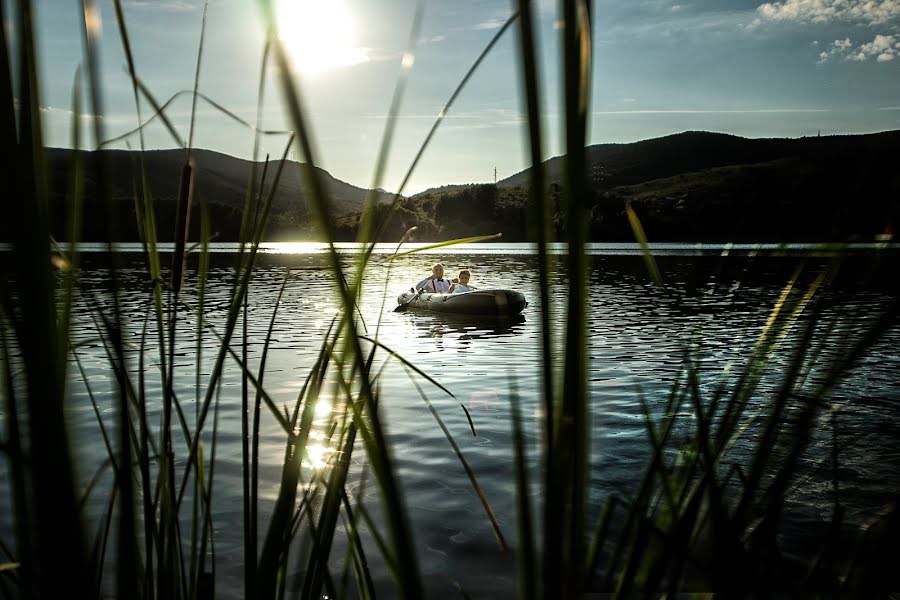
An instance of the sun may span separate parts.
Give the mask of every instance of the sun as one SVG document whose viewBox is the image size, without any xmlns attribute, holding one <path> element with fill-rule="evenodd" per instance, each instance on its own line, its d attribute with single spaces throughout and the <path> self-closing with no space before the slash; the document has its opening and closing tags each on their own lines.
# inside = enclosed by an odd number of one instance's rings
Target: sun
<svg viewBox="0 0 900 600">
<path fill-rule="evenodd" d="M 356 32 L 354 18 L 342 0 L 277 0 L 277 22 L 279 37 L 296 69 L 306 75 L 315 75 L 336 69 L 369 61 L 367 50 L 356 45 Z"/>
</svg>

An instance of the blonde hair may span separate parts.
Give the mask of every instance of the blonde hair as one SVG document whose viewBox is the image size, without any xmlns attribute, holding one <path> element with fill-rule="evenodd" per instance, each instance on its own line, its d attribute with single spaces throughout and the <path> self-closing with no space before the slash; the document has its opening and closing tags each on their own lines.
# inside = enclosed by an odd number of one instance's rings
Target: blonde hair
<svg viewBox="0 0 900 600">
<path fill-rule="evenodd" d="M 471 274 L 469 270 L 461 270 L 459 273 L 459 279 L 462 279 L 464 275 L 466 278 L 470 278 Z"/>
</svg>

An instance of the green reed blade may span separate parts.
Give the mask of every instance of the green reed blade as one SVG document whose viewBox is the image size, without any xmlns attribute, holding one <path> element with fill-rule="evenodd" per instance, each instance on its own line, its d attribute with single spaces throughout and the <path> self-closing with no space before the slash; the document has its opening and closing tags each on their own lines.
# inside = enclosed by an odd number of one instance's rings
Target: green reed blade
<svg viewBox="0 0 900 600">
<path fill-rule="evenodd" d="M 454 394 L 436 380 L 399 354 L 378 340 L 362 335 L 358 338 L 367 341 L 387 352 L 390 356 L 399 360 L 404 367 L 410 369 L 417 374 L 425 379 L 430 383 L 444 392 L 450 397 L 455 398 Z"/>
<path fill-rule="evenodd" d="M 164 103 L 160 104 L 154 99 L 147 98 L 148 93 L 152 98 L 152 94 L 139 79 L 136 84 L 141 94 L 145 96 L 154 108 L 154 112 L 136 127 L 121 134 L 104 140 L 99 144 L 99 148 L 105 148 L 126 140 L 137 134 L 143 136 L 143 131 L 159 117 L 163 122 L 169 133 L 176 141 L 180 140 L 179 134 L 165 113 L 174 102 L 184 96 L 193 97 L 200 99 L 233 122 L 261 136 L 289 136 L 293 133 L 289 130 L 271 129 L 264 129 L 256 126 L 205 94 L 200 92 L 195 93 L 191 90 L 181 90 L 173 94 Z"/>
<path fill-rule="evenodd" d="M 493 240 L 502 237 L 502 233 L 498 233 L 488 235 L 476 236 L 445 241 L 414 249 L 403 252 L 398 252 L 390 255 L 384 259 L 387 262 L 409 255 L 446 247 L 455 245 L 476 243 Z"/>
<path fill-rule="evenodd" d="M 659 290 L 663 291 L 666 289 L 658 266 L 650 248 L 649 243 L 639 218 L 629 202 L 625 207 L 629 224 L 632 230 L 634 236 L 640 244 L 644 261 L 653 281 Z"/>
<path fill-rule="evenodd" d="M 94 572 L 92 584 L 91 595 L 99 600 L 102 596 L 102 585 L 104 565 L 106 558 L 106 553 L 113 517 L 113 512 L 118 492 L 118 488 L 114 487 L 111 492 L 105 513 L 105 518 L 101 521 L 90 556 L 90 564 L 92 565 Z"/>
<path fill-rule="evenodd" d="M 201 468 L 198 472 L 197 480 L 200 484 L 200 493 L 204 499 L 203 529 L 201 538 L 200 559 L 194 587 L 200 600 L 214 599 L 215 568 L 216 560 L 212 518 L 213 495 L 215 476 L 216 454 L 218 443 L 218 434 L 220 411 L 221 387 L 217 390 L 211 445 L 211 450 L 208 479 L 204 486 Z M 206 571 L 207 544 L 210 549 L 210 561 L 213 571 L 211 577 Z"/>
<path fill-rule="evenodd" d="M 326 488 L 320 515 L 318 533 L 315 537 L 316 543 L 307 565 L 303 589 L 301 593 L 301 598 L 319 598 L 322 594 L 322 587 L 326 580 L 332 543 L 334 539 L 338 517 L 345 491 L 346 482 L 349 470 L 351 456 L 356 437 L 356 428 L 351 424 L 348 429 L 343 447 L 337 463 L 332 470 Z M 352 398 L 348 398 L 349 402 L 353 402 Z"/>
<path fill-rule="evenodd" d="M 209 274 L 209 262 L 210 258 L 209 247 L 210 236 L 209 217 L 209 207 L 202 196 L 200 202 L 200 256 L 197 262 L 197 339 L 194 378 L 194 386 L 196 390 L 194 397 L 194 418 L 195 424 L 199 415 L 201 366 L 203 362 L 203 314 L 206 307 L 206 285 Z"/>
<path fill-rule="evenodd" d="M 345 515 L 345 527 L 349 541 L 349 550 L 353 556 L 354 569 L 358 592 L 361 598 L 371 600 L 376 598 L 374 583 L 371 576 L 365 551 L 357 524 L 358 518 L 350 503 L 345 489 L 342 493 L 342 502 Z"/>
<path fill-rule="evenodd" d="M 336 597 L 336 590 L 327 561 L 323 562 L 316 561 L 316 573 L 313 574 L 316 578 L 321 587 L 325 587 L 325 593 L 320 591 L 314 595 L 310 595 L 310 589 L 311 575 L 307 571 L 304 581 L 304 585 L 299 597 L 304 600 L 313 599 L 322 597 L 329 598 Z M 316 557 L 324 554 L 325 551 L 320 544 L 327 536 L 323 534 L 315 521 L 314 516 L 312 511 L 306 511 L 307 521 L 310 533 L 306 538 L 312 542 L 312 546 L 311 557 Z"/>
<path fill-rule="evenodd" d="M 18 141 L 16 121 L 17 105 L 17 97 L 14 93 L 11 56 L 8 38 L 15 28 L 11 26 L 0 31 L 0 113 L 0 143 L 6 151 L 11 151 L 17 147 Z M 2 181 L 3 191 L 8 192 L 15 187 L 12 178 Z M 4 23 L 8 23 L 3 6 L 0 6 L 0 16 Z"/>
<path fill-rule="evenodd" d="M 568 251 L 565 262 L 569 281 L 569 292 L 567 302 L 562 391 L 552 416 L 554 424 L 552 459 L 547 468 L 544 511 L 545 569 L 544 596 L 570 597 L 579 592 L 583 581 L 585 545 L 584 527 L 587 462 L 590 448 L 589 413 L 586 384 L 587 341 L 585 336 L 586 308 L 586 276 L 587 260 L 584 250 L 587 234 L 587 178 L 585 149 L 591 61 L 591 22 L 589 6 L 578 0 L 564 0 L 562 4 L 563 22 L 563 57 L 566 161 L 565 176 Z"/>
<path fill-rule="evenodd" d="M 138 462 L 141 484 L 141 497 L 143 512 L 144 563 L 144 572 L 141 578 L 143 585 L 143 598 L 150 598 L 153 590 L 154 577 L 150 574 L 154 572 L 154 544 L 158 536 L 154 514 L 154 510 L 150 469 L 152 440 L 147 419 L 147 399 L 145 379 L 145 352 L 140 351 L 138 361 L 138 378 L 137 411 L 140 435 L 140 440 L 138 446 Z M 141 332 L 141 348 L 145 347 L 148 331 L 150 312 L 148 309 L 144 314 Z M 152 454 L 158 454 L 154 449 Z"/>
<path fill-rule="evenodd" d="M 531 167 L 529 173 L 529 218 L 537 241 L 538 259 L 538 275 L 540 302 L 542 383 L 543 407 L 546 415 L 544 431 L 546 442 L 546 461 L 552 464 L 554 399 L 552 339 L 550 333 L 550 325 L 552 318 L 550 295 L 548 252 L 549 225 L 552 221 L 546 196 L 546 181 L 543 165 L 543 146 L 541 121 L 540 80 L 537 57 L 539 53 L 534 33 L 534 18 L 530 0 L 518 0 L 517 4 L 521 15 L 519 20 L 520 60 L 527 115 L 526 126 L 528 135 Z"/>
<path fill-rule="evenodd" d="M 34 15 L 30 1 L 22 0 L 18 4 L 14 20 L 5 24 L 15 35 L 17 46 L 12 52 L 19 61 L 17 94 L 18 106 L 18 144 L 15 128 L 3 133 L 12 168 L 6 171 L 8 189 L 18 201 L 7 203 L 11 211 L 11 221 L 18 224 L 11 232 L 14 263 L 11 270 L 17 284 L 16 299 L 4 299 L 24 371 L 24 396 L 29 433 L 30 501 L 34 510 L 34 530 L 22 544 L 35 544 L 34 566 L 40 569 L 54 568 L 56 577 L 35 579 L 36 593 L 54 597 L 65 594 L 77 598 L 88 597 L 90 585 L 85 562 L 84 533 L 77 512 L 74 465 L 71 457 L 63 408 L 66 388 L 64 353 L 57 331 L 55 281 L 50 266 L 47 176 L 40 110 Z M 12 124 L 4 118 L 3 125 Z"/>
<path fill-rule="evenodd" d="M 441 123 L 472 76 L 477 70 L 485 58 L 519 16 L 518 12 L 513 12 L 497 31 L 476 59 L 459 83 L 442 109 L 438 114 L 431 128 L 419 148 L 416 155 L 408 168 L 391 204 L 391 209 L 395 207 L 420 161 Z M 376 235 L 374 239 L 380 237 Z"/>
<path fill-rule="evenodd" d="M 249 487 L 250 492 L 248 521 L 245 525 L 245 551 L 246 561 L 245 576 L 247 580 L 246 587 L 247 591 L 256 589 L 255 580 L 255 572 L 257 564 L 258 516 L 259 455 L 261 394 L 258 390 L 255 395 L 252 422 L 251 457 Z M 262 388 L 268 351 L 278 312 L 286 285 L 290 276 L 287 272 L 278 293 L 263 346 L 257 378 Z"/>
<path fill-rule="evenodd" d="M 399 579 L 400 576 L 398 572 L 400 568 L 394 555 L 377 526 L 365 505 L 361 503 L 357 503 L 357 511 L 361 516 L 379 551 L 380 556 L 384 559 L 389 571 L 390 571 L 395 579 Z"/>
<path fill-rule="evenodd" d="M 166 113 L 166 108 L 160 105 L 153 94 L 141 79 L 136 79 L 134 83 L 136 84 L 141 94 L 154 110 L 156 115 L 158 115 L 165 128 L 178 148 L 187 148 L 186 141 L 182 139 L 180 135 Z M 113 138 L 105 141 L 105 144 L 111 144 L 121 139 L 119 138 Z M 134 131 L 138 131 L 142 128 L 140 128 Z M 128 136 L 119 136 L 123 138 Z"/>
<path fill-rule="evenodd" d="M 183 165 L 176 199 L 175 244 L 172 259 L 170 283 L 174 296 L 178 296 L 182 288 L 186 259 L 186 245 L 190 229 L 190 221 L 194 190 L 194 175 L 195 169 L 193 161 L 189 159 Z M 175 322 L 173 313 L 172 319 L 173 327 Z"/>
<path fill-rule="evenodd" d="M 138 89 L 138 80 L 129 36 L 121 0 L 113 0 L 119 34 L 119 38 L 122 44 L 126 59 L 126 63 L 131 81 L 137 120 L 139 124 L 142 122 L 141 113 L 141 106 Z M 145 147 L 145 143 L 142 129 L 140 132 L 140 148 L 143 153 Z M 101 149 L 107 142 L 98 140 L 98 145 Z"/>
<path fill-rule="evenodd" d="M 802 270 L 797 269 L 783 289 L 758 337 L 750 358 L 738 380 L 732 400 L 726 406 L 716 438 L 717 445 L 721 451 L 734 430 L 740 417 L 746 399 L 755 387 L 751 382 L 755 379 L 756 374 L 765 366 L 765 356 L 770 346 L 768 340 L 773 337 L 777 337 L 777 332 L 773 333 L 782 310 L 786 305 Z"/>
<path fill-rule="evenodd" d="M 669 480 L 665 469 L 664 458 L 664 453 L 666 445 L 666 440 L 663 433 L 657 432 L 651 413 L 642 389 L 638 386 L 636 391 L 653 453 L 651 459 L 650 468 L 653 469 L 661 480 L 662 488 L 669 509 L 673 509 L 675 501 L 673 495 L 672 486 Z"/>
<path fill-rule="evenodd" d="M 362 243 L 369 242 L 373 245 L 360 255 L 355 286 L 360 289 L 365 265 L 377 240 L 371 237 L 371 233 L 378 197 L 377 190 L 381 188 L 394 133 L 406 87 L 407 80 L 415 59 L 415 48 L 419 39 L 424 14 L 425 0 L 417 0 L 407 45 L 401 61 L 401 68 L 396 80 L 384 130 L 375 163 L 373 178 L 365 201 L 358 228 L 357 241 Z"/>
<path fill-rule="evenodd" d="M 87 376 L 77 352 L 74 349 L 71 354 L 75 361 L 82 379 L 84 387 L 88 394 L 90 402 L 93 408 L 98 427 L 100 431 L 103 442 L 106 449 L 108 458 L 116 470 L 118 470 L 115 458 L 116 455 L 111 444 L 94 394 L 89 382 L 91 381 Z"/>
<path fill-rule="evenodd" d="M 110 274 L 112 286 L 112 308 L 107 331 L 115 358 L 112 364 L 118 385 L 119 417 L 118 425 L 120 458 L 118 462 L 121 468 L 116 470 L 117 488 L 121 494 L 121 508 L 119 512 L 117 551 L 120 567 L 117 571 L 117 592 L 124 597 L 134 597 L 137 593 L 136 566 L 138 562 L 135 511 L 135 499 L 132 474 L 132 440 L 133 426 L 128 405 L 128 380 L 122 336 L 121 312 L 119 302 L 119 257 L 113 252 Z M 82 0 L 82 27 L 89 97 L 91 109 L 94 139 L 98 145 L 104 138 L 102 117 L 105 113 L 100 81 L 99 35 L 101 27 L 99 9 L 92 0 Z M 108 241 L 121 239 L 117 203 L 113 201 L 109 186 L 108 169 L 103 156 L 98 156 L 94 163 L 97 190 L 103 205 L 104 229 Z"/>
<path fill-rule="evenodd" d="M 788 465 L 771 464 L 776 444 L 782 436 L 779 435 L 782 425 L 782 418 L 796 389 L 795 384 L 816 324 L 816 319 L 810 319 L 806 325 L 800 339 L 796 345 L 781 386 L 774 398 L 747 474 L 747 481 L 742 492 L 742 496 L 733 516 L 738 522 L 749 517 L 748 513 L 752 507 L 752 503 L 758 496 L 758 492 L 766 470 L 773 469 L 776 473 Z M 795 433 L 804 438 L 808 433 L 795 429 Z M 794 434 L 788 434 L 789 443 Z"/>
<path fill-rule="evenodd" d="M 256 597 L 272 597 L 279 585 L 277 574 L 286 565 L 287 549 L 293 536 L 292 514 L 294 510 L 297 486 L 300 478 L 300 465 L 301 455 L 306 446 L 314 417 L 316 403 L 329 358 L 328 349 L 333 328 L 329 328 L 316 362 L 298 396 L 290 423 L 288 443 L 286 447 L 279 492 L 269 523 L 269 528 L 260 553 L 256 575 Z M 297 425 L 298 412 L 302 402 L 303 407 L 299 425 Z M 304 494 L 303 508 L 309 506 Z M 295 428 L 299 433 L 293 435 Z"/>
<path fill-rule="evenodd" d="M 16 562 L 8 562 L 0 564 L 0 572 L 9 572 L 15 570 L 20 569 L 22 563 Z"/>
<path fill-rule="evenodd" d="M 339 581 L 339 586 L 336 592 L 338 597 L 347 597 L 350 592 L 350 586 L 351 570 L 352 570 L 355 585 L 356 583 L 355 596 L 364 599 L 372 597 L 367 593 L 364 582 L 365 572 L 360 564 L 358 557 L 354 552 L 354 547 L 353 540 L 350 539 L 343 558 Z M 350 532 L 353 525 L 349 522 L 345 512 L 341 512 L 340 516 L 341 520 L 341 526 L 345 531 Z"/>
<path fill-rule="evenodd" d="M 470 414 L 468 410 L 464 404 L 460 403 L 460 405 L 463 410 L 465 414 L 471 431 L 473 436 L 477 436 L 475 425 Z"/>
<path fill-rule="evenodd" d="M 34 593 L 34 585 L 32 580 L 33 558 L 31 539 L 30 511 L 24 458 L 25 450 L 22 441 L 19 423 L 20 416 L 18 399 L 14 383 L 8 343 L 11 334 L 8 329 L 8 318 L 5 310 L 0 307 L 0 364 L 2 364 L 2 387 L 7 428 L 6 439 L 6 450 L 9 460 L 10 483 L 13 509 L 16 516 L 14 531 L 21 565 L 22 591 L 29 595 Z"/>
<path fill-rule="evenodd" d="M 604 504 L 603 509 L 597 522 L 587 556 L 585 571 L 585 576 L 584 589 L 588 590 L 592 588 L 592 583 L 600 564 L 600 557 L 609 532 L 609 528 L 612 522 L 614 512 L 621 501 L 617 496 L 609 495 Z"/>
<path fill-rule="evenodd" d="M 522 426 L 519 404 L 520 400 L 514 378 L 510 377 L 509 381 L 510 393 L 510 415 L 512 423 L 512 444 L 514 449 L 516 496 L 517 530 L 517 549 L 516 553 L 519 597 L 528 600 L 536 599 L 540 588 L 540 573 L 538 569 L 537 549 L 534 537 L 534 528 L 530 496 L 530 488 L 527 470 L 527 451 Z"/>
<path fill-rule="evenodd" d="M 72 106 L 73 117 L 71 122 L 72 138 L 71 171 L 69 193 L 68 222 L 67 226 L 69 249 L 67 260 L 67 266 L 64 270 L 64 280 L 61 312 L 59 323 L 60 346 L 65 350 L 69 347 L 69 334 L 71 323 L 71 312 L 79 265 L 79 252 L 77 246 L 80 239 L 81 227 L 83 175 L 80 156 L 81 138 L 81 98 L 80 93 L 81 82 L 80 69 L 76 69 L 73 83 Z"/>
<path fill-rule="evenodd" d="M 249 383 L 253 386 L 260 395 L 262 400 L 270 410 L 271 414 L 275 417 L 278 423 L 285 432 L 292 436 L 292 430 L 288 419 L 280 413 L 274 401 L 269 394 L 265 391 L 260 382 L 250 370 L 249 367 L 242 358 L 232 347 L 227 345 L 227 341 L 224 335 L 220 334 L 211 323 L 206 323 L 206 327 L 217 339 L 222 348 L 229 354 L 241 370 L 242 376 L 247 378 Z M 193 438 L 192 446 L 197 444 L 197 435 L 195 434 Z"/>
<path fill-rule="evenodd" d="M 263 228 L 257 231 L 257 236 L 250 250 L 246 263 L 248 267 L 237 273 L 233 293 L 226 320 L 224 333 L 220 339 L 220 344 L 215 363 L 210 376 L 198 419 L 197 430 L 201 432 L 212 400 L 212 396 L 222 374 L 224 360 L 230 349 L 229 344 L 237 322 L 243 302 L 242 299 L 248 288 L 252 272 L 249 266 L 253 264 L 259 245 L 259 241 Z M 274 181 L 266 200 L 261 221 L 262 226 L 267 222 L 271 207 L 289 147 L 288 144 L 277 168 Z M 177 504 L 180 504 L 192 467 L 196 454 L 196 445 L 199 440 L 199 435 L 195 435 L 188 457 L 185 471 L 182 477 L 182 483 L 179 489 Z M 276 418 L 281 418 L 273 403 L 272 408 Z"/>
<path fill-rule="evenodd" d="M 197 93 L 199 86 L 201 62 L 204 45 L 209 0 L 204 0 L 203 11 L 201 23 L 200 38 L 198 48 L 192 100 L 190 123 L 188 142 L 187 147 L 189 152 L 193 149 L 193 143 L 196 119 L 196 107 Z"/>
</svg>

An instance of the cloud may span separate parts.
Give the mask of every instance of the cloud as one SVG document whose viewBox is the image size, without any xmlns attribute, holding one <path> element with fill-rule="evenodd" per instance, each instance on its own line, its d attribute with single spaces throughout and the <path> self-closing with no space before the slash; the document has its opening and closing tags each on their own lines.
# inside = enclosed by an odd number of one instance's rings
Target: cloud
<svg viewBox="0 0 900 600">
<path fill-rule="evenodd" d="M 761 114 L 784 113 L 820 113 L 831 112 L 831 109 L 813 108 L 772 108 L 768 109 L 653 109 L 631 110 L 616 110 L 594 111 L 591 113 L 596 116 L 607 115 L 655 115 L 700 114 Z"/>
<path fill-rule="evenodd" d="M 429 37 L 421 37 L 418 41 L 418 45 L 426 45 L 440 43 L 446 39 L 446 35 L 437 35 Z"/>
<path fill-rule="evenodd" d="M 781 1 L 765 3 L 758 6 L 756 10 L 758 17 L 754 22 L 756 26 L 763 21 L 778 22 L 825 23 L 836 21 L 849 21 L 872 25 L 879 25 L 900 18 L 900 0 L 781 0 Z"/>
<path fill-rule="evenodd" d="M 39 108 L 40 112 L 49 115 L 58 115 L 70 117 L 74 115 L 73 111 L 69 109 L 56 107 L 47 105 L 49 106 L 42 106 Z M 91 113 L 83 113 L 83 112 L 78 115 L 80 119 L 93 119 L 95 115 Z M 105 117 L 100 116 L 100 120 Z"/>
<path fill-rule="evenodd" d="M 507 19 L 497 19 L 495 18 L 475 24 L 471 29 L 478 30 L 489 30 L 498 29 L 503 26 Z"/>
<path fill-rule="evenodd" d="M 819 63 L 824 63 L 833 60 L 842 60 L 854 62 L 863 62 L 873 57 L 877 62 L 890 62 L 900 55 L 900 35 L 883 35 L 879 34 L 870 42 L 855 47 L 849 38 L 833 41 L 828 49 L 819 53 Z"/>
<path fill-rule="evenodd" d="M 526 122 L 527 116 L 517 109 L 507 108 L 485 108 L 479 111 L 471 112 L 449 112 L 442 117 L 445 123 L 441 126 L 443 130 L 478 129 L 501 126 L 520 125 Z M 434 121 L 439 114 L 419 114 L 402 114 L 395 117 L 402 120 L 425 121 Z M 387 119 L 388 115 L 367 115 L 362 118 L 380 120 Z"/>
<path fill-rule="evenodd" d="M 160 10 L 170 12 L 178 12 L 195 11 L 202 7 L 202 3 L 197 1 L 183 0 L 130 0 L 127 4 L 134 7 Z"/>
</svg>

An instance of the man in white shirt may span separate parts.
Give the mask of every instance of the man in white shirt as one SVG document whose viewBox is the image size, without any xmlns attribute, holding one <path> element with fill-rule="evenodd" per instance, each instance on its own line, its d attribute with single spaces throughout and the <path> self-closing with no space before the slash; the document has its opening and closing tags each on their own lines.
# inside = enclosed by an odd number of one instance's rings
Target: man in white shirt
<svg viewBox="0 0 900 600">
<path fill-rule="evenodd" d="M 451 282 L 443 278 L 444 272 L 444 268 L 442 264 L 438 263 L 432 267 L 432 275 L 416 284 L 416 289 L 418 290 L 424 287 L 426 292 L 443 293 L 448 293 L 450 288 Z"/>
</svg>

